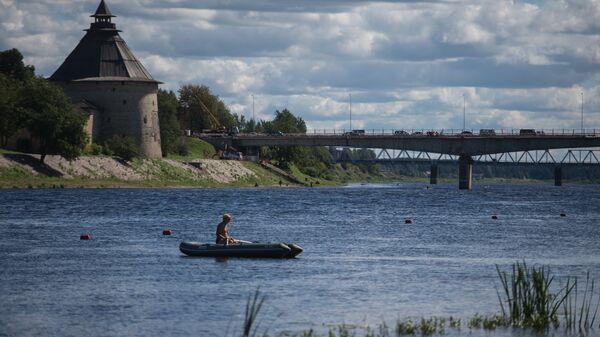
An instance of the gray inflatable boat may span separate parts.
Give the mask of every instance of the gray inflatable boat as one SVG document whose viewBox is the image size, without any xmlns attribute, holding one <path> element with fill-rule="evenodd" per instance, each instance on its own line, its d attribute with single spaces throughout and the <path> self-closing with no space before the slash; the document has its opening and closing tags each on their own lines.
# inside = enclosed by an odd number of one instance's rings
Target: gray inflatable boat
<svg viewBox="0 0 600 337">
<path fill-rule="evenodd" d="M 241 243 L 225 245 L 223 244 L 208 244 L 185 240 L 180 244 L 179 248 L 182 253 L 191 256 L 216 257 L 236 257 L 259 258 L 294 258 L 304 250 L 301 247 L 292 243 Z"/>
</svg>

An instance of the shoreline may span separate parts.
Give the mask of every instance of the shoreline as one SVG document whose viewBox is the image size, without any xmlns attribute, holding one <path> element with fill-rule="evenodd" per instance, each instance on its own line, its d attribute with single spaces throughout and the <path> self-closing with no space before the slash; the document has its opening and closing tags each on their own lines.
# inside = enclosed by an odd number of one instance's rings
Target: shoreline
<svg viewBox="0 0 600 337">
<path fill-rule="evenodd" d="M 155 159 L 135 159 L 130 162 L 124 162 L 116 158 L 104 156 L 83 156 L 71 162 L 65 160 L 58 156 L 48 156 L 44 164 L 39 163 L 39 156 L 13 152 L 0 152 L 0 189 L 25 188 L 87 188 L 91 189 L 100 188 L 283 188 L 340 187 L 352 184 L 393 184 L 420 183 L 433 187 L 429 182 L 429 178 L 421 176 L 386 175 L 363 173 L 359 175 L 345 175 L 349 171 L 335 171 L 340 173 L 337 180 L 327 180 L 306 175 L 298 171 L 285 176 L 254 162 L 208 159 L 192 159 L 182 160 L 169 158 Z M 526 179 L 494 177 L 473 180 L 476 185 L 524 184 L 552 184 L 554 180 Z M 562 181 L 566 184 L 576 184 L 581 185 L 598 184 L 598 181 L 574 179 Z M 437 179 L 439 185 L 458 185 L 457 177 Z"/>
</svg>

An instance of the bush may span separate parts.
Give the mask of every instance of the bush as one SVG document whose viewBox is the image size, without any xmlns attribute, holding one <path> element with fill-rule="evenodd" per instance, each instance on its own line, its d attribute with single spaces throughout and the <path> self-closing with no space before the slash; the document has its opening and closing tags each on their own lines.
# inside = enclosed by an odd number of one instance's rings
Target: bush
<svg viewBox="0 0 600 337">
<path fill-rule="evenodd" d="M 176 152 L 178 155 L 185 156 L 189 155 L 190 151 L 188 142 L 186 138 L 181 138 L 177 141 L 176 146 Z"/>
<path fill-rule="evenodd" d="M 129 161 L 134 158 L 142 156 L 140 148 L 137 146 L 131 137 L 115 135 L 106 142 L 105 147 L 111 153 L 120 158 L 124 160 Z"/>
<path fill-rule="evenodd" d="M 90 155 L 100 155 L 104 154 L 104 149 L 102 145 L 95 143 L 93 143 L 89 145 L 87 151 Z"/>
</svg>

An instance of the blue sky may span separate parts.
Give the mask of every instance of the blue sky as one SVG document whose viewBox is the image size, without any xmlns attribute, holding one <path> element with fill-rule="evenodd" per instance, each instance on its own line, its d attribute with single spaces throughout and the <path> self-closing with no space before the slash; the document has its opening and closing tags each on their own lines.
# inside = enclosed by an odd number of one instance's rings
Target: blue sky
<svg viewBox="0 0 600 337">
<path fill-rule="evenodd" d="M 233 112 L 251 116 L 253 93 L 257 117 L 270 119 L 275 109 L 287 108 L 305 119 L 310 128 L 348 128 L 348 96 L 352 95 L 353 127 L 371 129 L 462 128 L 463 94 L 466 104 L 467 128 L 580 128 L 581 92 L 584 96 L 585 127 L 600 129 L 600 2 L 595 0 L 525 1 L 484 0 L 478 1 L 439 0 L 435 1 L 276 0 L 107 0 L 122 36 L 153 76 L 164 83 L 163 88 L 176 90 L 181 84 L 206 84 L 226 101 Z M 82 37 L 99 0 L 0 0 L 0 49 L 18 48 L 42 75 L 50 76 Z"/>
</svg>

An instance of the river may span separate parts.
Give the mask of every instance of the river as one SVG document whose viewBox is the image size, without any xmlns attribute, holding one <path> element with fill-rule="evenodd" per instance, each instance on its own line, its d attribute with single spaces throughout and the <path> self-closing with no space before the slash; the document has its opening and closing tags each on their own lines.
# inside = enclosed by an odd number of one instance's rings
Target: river
<svg viewBox="0 0 600 337">
<path fill-rule="evenodd" d="M 268 329 L 269 335 L 312 328 L 321 332 L 338 323 L 377 325 L 385 320 L 391 326 L 397 318 L 440 316 L 469 317 L 475 314 L 499 313 L 495 264 L 506 269 L 516 261 L 549 266 L 559 284 L 568 276 L 584 277 L 587 272 L 600 281 L 600 190 L 598 185 L 477 185 L 473 191 L 460 191 L 453 185 L 399 184 L 360 184 L 337 188 L 175 189 L 0 189 L 0 336 L 240 336 L 246 300 L 258 288 L 267 298 L 259 315 L 260 333 Z M 239 239 L 297 243 L 306 250 L 293 260 L 186 258 L 177 248 L 182 238 L 213 242 L 216 224 L 224 211 L 234 214 L 229 233 Z M 80 233 L 92 233 L 91 241 L 79 241 Z M 489 336 L 488 332 L 473 330 L 469 336 Z M 171 236 L 161 235 L 165 228 L 174 230 Z M 494 335 L 513 336 L 509 330 Z"/>
</svg>

